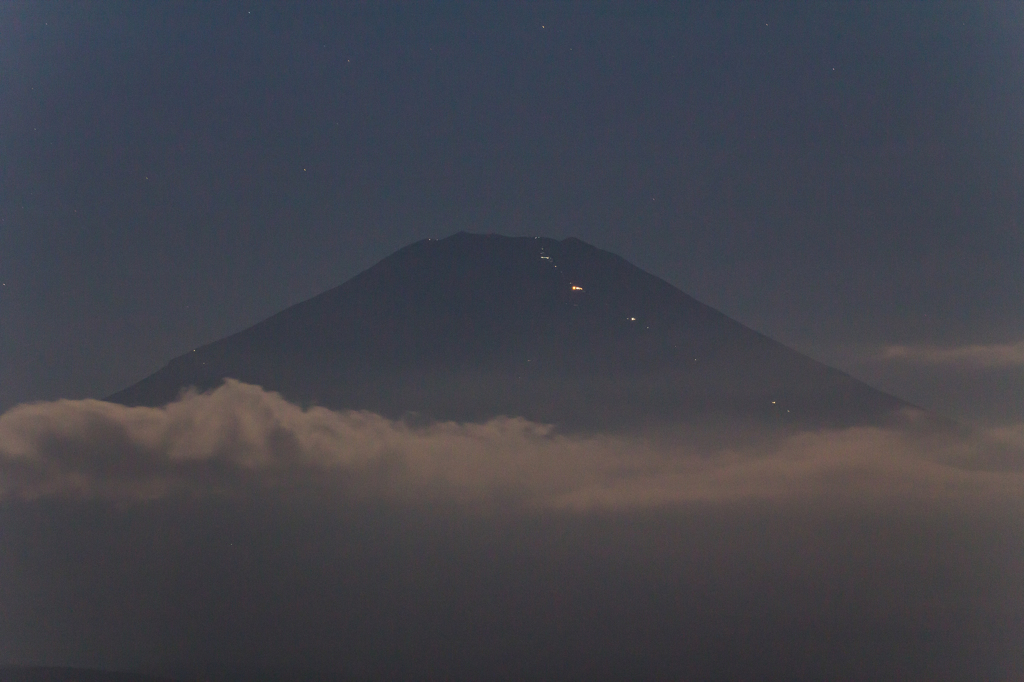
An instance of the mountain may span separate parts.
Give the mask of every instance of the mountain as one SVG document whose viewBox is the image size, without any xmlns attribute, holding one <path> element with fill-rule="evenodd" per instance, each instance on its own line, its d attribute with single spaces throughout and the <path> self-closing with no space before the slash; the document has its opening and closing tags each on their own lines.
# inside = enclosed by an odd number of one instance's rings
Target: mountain
<svg viewBox="0 0 1024 682">
<path fill-rule="evenodd" d="M 477 422 L 496 415 L 514 415 L 571 429 L 627 429 L 644 425 L 744 420 L 811 426 L 838 426 L 880 423 L 906 404 L 751 330 L 613 254 L 572 238 L 563 240 L 460 233 L 444 239 L 420 241 L 402 249 L 338 287 L 289 308 L 252 327 L 178 357 L 155 374 L 109 398 L 127 405 L 163 405 L 187 388 L 211 389 L 229 377 L 279 392 L 293 401 L 342 409 L 366 409 L 396 418 L 414 413 L 423 418 Z"/>
</svg>

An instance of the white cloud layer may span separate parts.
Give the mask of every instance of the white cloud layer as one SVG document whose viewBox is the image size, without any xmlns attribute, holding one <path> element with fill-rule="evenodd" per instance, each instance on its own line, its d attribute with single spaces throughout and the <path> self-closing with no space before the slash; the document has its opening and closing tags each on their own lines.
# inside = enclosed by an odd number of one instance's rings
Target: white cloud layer
<svg viewBox="0 0 1024 682">
<path fill-rule="evenodd" d="M 304 409 L 256 386 L 230 382 L 210 393 L 189 395 L 163 408 L 133 408 L 92 400 L 24 404 L 0 416 L 0 661 L 166 670 L 183 679 L 276 679 L 271 672 L 287 671 L 289 679 L 1018 679 L 1022 670 L 1024 426 L 959 434 L 911 414 L 900 428 L 859 428 L 712 438 L 691 432 L 572 436 L 519 418 L 500 418 L 481 424 L 412 424 L 367 413 Z"/>
<path fill-rule="evenodd" d="M 953 347 L 896 345 L 885 347 L 879 358 L 884 361 L 897 361 L 924 364 L 939 365 L 970 366 L 988 368 L 1024 367 L 1024 342 L 1012 344 L 972 345 Z"/>
<path fill-rule="evenodd" d="M 902 428 L 857 428 L 789 434 L 726 447 L 697 446 L 685 433 L 653 436 L 567 435 L 519 418 L 498 418 L 482 424 L 438 423 L 420 427 L 365 412 L 337 412 L 318 407 L 302 408 L 256 386 L 230 381 L 211 393 L 187 395 L 162 408 L 129 407 L 93 400 L 67 400 L 18 406 L 0 417 L 0 500 L 97 499 L 135 503 L 177 495 L 242 494 L 255 491 L 324 492 L 348 498 L 401 501 L 448 500 L 574 509 L 653 507 L 700 502 L 817 499 L 866 503 L 888 500 L 1024 500 L 1024 429 L 1010 428 L 967 436 L 916 427 L 912 418 Z"/>
</svg>

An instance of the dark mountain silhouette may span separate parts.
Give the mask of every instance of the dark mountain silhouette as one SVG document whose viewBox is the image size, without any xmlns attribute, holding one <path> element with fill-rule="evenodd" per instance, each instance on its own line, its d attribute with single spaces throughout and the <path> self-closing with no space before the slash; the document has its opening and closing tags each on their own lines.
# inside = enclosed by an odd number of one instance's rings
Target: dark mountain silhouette
<svg viewBox="0 0 1024 682">
<path fill-rule="evenodd" d="M 460 233 L 445 239 L 420 241 L 402 249 L 338 287 L 288 309 L 248 329 L 178 357 L 161 370 L 109 399 L 129 405 L 160 405 L 174 399 L 185 387 L 213 388 L 229 377 L 279 392 L 293 401 L 337 408 L 365 409 L 395 417 L 415 413 L 430 419 L 475 421 L 498 415 L 516 415 L 570 429 L 631 428 L 638 425 L 742 419 L 803 425 L 850 425 L 880 422 L 906 404 L 755 332 L 614 255 L 575 239 L 518 238 Z"/>
</svg>

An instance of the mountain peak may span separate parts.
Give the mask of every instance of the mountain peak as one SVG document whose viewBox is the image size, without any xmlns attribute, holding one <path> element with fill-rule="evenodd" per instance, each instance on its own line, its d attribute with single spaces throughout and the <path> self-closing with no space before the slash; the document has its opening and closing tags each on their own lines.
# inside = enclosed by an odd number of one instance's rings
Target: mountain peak
<svg viewBox="0 0 1024 682">
<path fill-rule="evenodd" d="M 338 409 L 367 409 L 393 417 L 415 412 L 432 419 L 477 421 L 500 415 L 520 416 L 569 428 L 627 428 L 645 424 L 738 419 L 807 425 L 852 425 L 880 421 L 905 404 L 762 336 L 617 256 L 572 237 L 562 240 L 461 232 L 442 239 L 426 239 L 403 248 L 342 285 L 292 307 L 248 329 L 181 356 L 150 377 L 111 398 L 119 403 L 156 405 L 171 401 L 184 387 L 213 388 L 227 377 L 257 384 L 304 404 L 315 403 Z"/>
</svg>

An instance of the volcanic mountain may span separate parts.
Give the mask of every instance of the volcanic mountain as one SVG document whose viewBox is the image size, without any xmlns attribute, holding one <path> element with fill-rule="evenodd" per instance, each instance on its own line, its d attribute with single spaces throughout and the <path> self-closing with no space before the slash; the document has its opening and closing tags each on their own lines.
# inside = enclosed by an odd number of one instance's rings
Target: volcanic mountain
<svg viewBox="0 0 1024 682">
<path fill-rule="evenodd" d="M 391 416 L 478 422 L 497 415 L 520 416 L 572 430 L 631 428 L 650 424 L 729 422 L 739 420 L 807 426 L 841 426 L 881 423 L 906 404 L 751 330 L 617 256 L 573 238 L 563 240 L 460 233 L 444 239 L 420 241 L 402 249 L 338 287 L 289 308 L 252 327 L 178 357 L 156 373 L 109 398 L 127 405 L 160 405 L 172 400 L 185 388 L 212 389 L 228 378 L 259 385 L 301 404 L 372 411 Z"/>
</svg>

